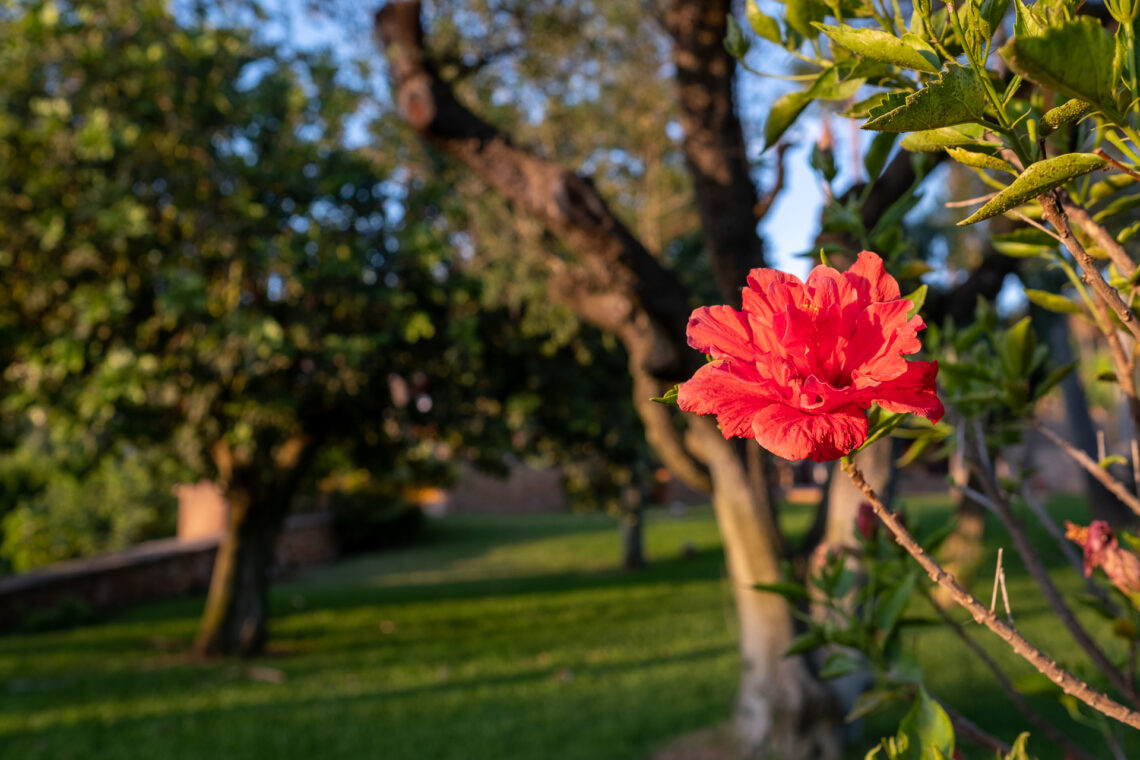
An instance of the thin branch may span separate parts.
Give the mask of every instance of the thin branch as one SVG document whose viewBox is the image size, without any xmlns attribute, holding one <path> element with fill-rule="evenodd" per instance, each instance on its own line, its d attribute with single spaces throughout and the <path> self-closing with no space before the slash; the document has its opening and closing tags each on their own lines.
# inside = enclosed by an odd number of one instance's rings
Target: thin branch
<svg viewBox="0 0 1140 760">
<path fill-rule="evenodd" d="M 1118 161 L 1101 148 L 1097 148 L 1094 153 L 1122 172 L 1136 179 L 1140 179 L 1140 174 L 1131 168 Z"/>
<path fill-rule="evenodd" d="M 1044 436 L 1060 448 L 1070 457 L 1101 483 L 1108 490 L 1135 513 L 1140 516 L 1140 500 L 1126 488 L 1123 484 L 1095 462 L 1084 452 L 1077 448 L 1050 429 L 1039 422 L 1034 421 L 1035 428 Z"/>
<path fill-rule="evenodd" d="M 991 672 L 1007 697 L 1032 726 L 1054 742 L 1062 746 L 1069 756 L 1083 760 L 1095 760 L 1093 756 L 1086 752 L 1075 744 L 1052 724 L 1035 711 L 1004 673 L 999 665 L 981 645 L 968 634 L 965 629 L 926 591 L 924 597 L 951 630 L 977 657 Z"/>
<path fill-rule="evenodd" d="M 1042 205 L 1044 218 L 1052 224 L 1080 267 L 1086 281 L 1091 285 L 1094 292 L 1115 315 L 1134 338 L 1140 341 L 1140 326 L 1128 306 L 1122 300 L 1119 293 L 1105 281 L 1095 261 L 1073 234 L 1066 213 L 1062 208 L 1055 194 L 1046 194 L 1039 197 Z"/>
<path fill-rule="evenodd" d="M 957 734 L 967 739 L 980 748 L 992 753 L 999 753 L 1003 756 L 1009 753 L 1012 749 L 1008 744 L 986 732 L 963 715 L 939 699 L 939 703 L 950 719 Z"/>
<path fill-rule="evenodd" d="M 1046 226 L 1027 216 L 1019 211 L 1014 211 L 1013 215 L 1020 220 L 1048 235 L 1052 238 L 1063 244 L 1064 240 L 1060 235 Z"/>
<path fill-rule="evenodd" d="M 994 192 L 973 198 L 956 201 L 949 201 L 944 203 L 945 208 L 957 208 L 980 204 L 990 200 L 996 196 L 998 192 Z"/>
<path fill-rule="evenodd" d="M 1084 650 L 1094 664 L 1117 690 L 1134 703 L 1138 700 L 1134 687 L 1121 670 L 1115 666 L 1078 620 L 1054 583 L 1035 548 L 1029 540 L 1019 519 L 1014 515 L 1009 503 L 997 481 L 979 425 L 976 429 L 973 444 L 976 460 L 981 466 L 975 467 L 975 471 L 992 501 L 997 508 L 996 513 L 1010 537 L 1027 571 L 1040 589 L 1059 620 L 1063 623 L 1076 643 Z"/>
<path fill-rule="evenodd" d="M 1131 727 L 1140 729 L 1140 715 L 1092 688 L 1086 683 L 1062 668 L 1053 660 L 1031 644 L 1019 633 L 986 610 L 979 600 L 960 586 L 917 542 L 909 532 L 883 504 L 861 473 L 850 461 L 844 459 L 841 467 L 867 498 L 877 516 L 894 538 L 923 568 L 934 582 L 946 590 L 954 601 L 966 609 L 977 622 L 985 626 L 1010 646 L 1012 650 L 1064 691 L 1101 713 Z"/>
</svg>

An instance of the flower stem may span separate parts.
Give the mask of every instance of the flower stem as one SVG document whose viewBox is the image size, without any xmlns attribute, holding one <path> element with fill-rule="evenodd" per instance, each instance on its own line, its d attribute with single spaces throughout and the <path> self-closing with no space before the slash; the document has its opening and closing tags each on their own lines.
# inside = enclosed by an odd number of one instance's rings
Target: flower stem
<svg viewBox="0 0 1140 760">
<path fill-rule="evenodd" d="M 923 568 L 935 583 L 944 588 L 955 602 L 967 610 L 976 621 L 989 629 L 1009 644 L 1013 651 L 1066 692 L 1099 712 L 1134 728 L 1140 729 L 1140 714 L 1129 709 L 1097 691 L 1062 668 L 1053 660 L 1031 644 L 1013 628 L 1004 623 L 975 597 L 960 586 L 954 577 L 945 571 L 917 542 L 909 532 L 883 504 L 860 471 L 848 457 L 841 459 L 841 466 L 852 482 L 866 496 L 876 515 L 895 539 Z"/>
</svg>

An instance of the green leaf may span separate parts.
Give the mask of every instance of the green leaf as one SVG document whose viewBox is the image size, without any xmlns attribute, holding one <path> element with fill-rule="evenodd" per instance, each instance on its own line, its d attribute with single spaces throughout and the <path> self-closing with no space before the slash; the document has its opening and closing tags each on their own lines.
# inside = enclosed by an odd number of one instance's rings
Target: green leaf
<svg viewBox="0 0 1140 760">
<path fill-rule="evenodd" d="M 1029 736 L 1029 732 L 1023 732 L 1018 735 L 1013 744 L 1009 753 L 1005 755 L 1003 760 L 1031 760 L 1027 747 Z"/>
<path fill-rule="evenodd" d="M 852 96 L 866 81 L 860 78 L 841 81 L 839 67 L 830 67 L 818 76 L 806 90 L 788 93 L 776 100 L 771 107 L 765 127 L 765 149 L 773 145 L 794 122 L 806 107 L 815 99 L 828 100 L 841 100 Z"/>
<path fill-rule="evenodd" d="M 1002 171 L 1016 176 L 1017 172 L 1012 165 L 1002 159 L 983 153 L 972 151 L 959 147 L 950 147 L 945 149 L 949 156 L 957 162 L 967 166 L 983 169 L 990 169 Z"/>
<path fill-rule="evenodd" d="M 804 653 L 815 650 L 827 643 L 822 631 L 818 628 L 814 628 L 795 637 L 788 648 L 782 656 L 788 657 Z"/>
<path fill-rule="evenodd" d="M 991 241 L 994 247 L 998 252 L 1008 256 L 1019 258 L 1036 257 L 1051 257 L 1059 244 L 1056 240 L 1043 231 L 1029 227 L 1023 227 L 1013 231 L 992 236 Z"/>
<path fill-rule="evenodd" d="M 812 25 L 824 33 L 836 44 L 864 58 L 925 73 L 936 74 L 941 70 L 941 62 L 936 52 L 924 41 L 912 34 L 905 34 L 902 39 L 881 30 L 866 28 L 856 28 L 845 26 L 830 26 L 817 23 Z"/>
<path fill-rule="evenodd" d="M 1046 291 L 1033 289 L 1025 289 L 1026 297 L 1034 304 L 1049 311 L 1068 314 L 1083 314 L 1082 308 L 1076 303 L 1069 299 L 1057 294 Z"/>
<path fill-rule="evenodd" d="M 913 592 L 917 579 L 917 571 L 911 570 L 904 579 L 891 593 L 876 611 L 876 623 L 880 630 L 888 633 L 892 630 L 908 603 Z"/>
<path fill-rule="evenodd" d="M 1064 184 L 1074 178 L 1101 168 L 1105 166 L 1105 160 L 1094 154 L 1082 153 L 1072 153 L 1051 158 L 1032 164 L 1024 171 L 1004 190 L 969 217 L 957 223 L 959 227 L 969 225 L 1002 213 L 1018 206 Z"/>
<path fill-rule="evenodd" d="M 1087 16 L 1080 16 L 1043 29 L 1020 32 L 1001 49 L 1000 54 L 1014 71 L 1027 79 L 1064 95 L 1087 101 L 1099 107 L 1112 107 L 1115 85 L 1114 55 L 1116 46 L 1112 35 L 1097 19 Z"/>
<path fill-rule="evenodd" d="M 1036 396 L 1040 397 L 1045 395 L 1066 378 L 1071 372 L 1075 370 L 1079 362 L 1073 361 L 1051 371 L 1042 382 L 1037 385 L 1034 390 Z"/>
<path fill-rule="evenodd" d="M 832 679 L 858 672 L 864 668 L 863 662 L 860 658 L 840 652 L 829 655 L 820 670 L 820 676 L 826 679 Z"/>
<path fill-rule="evenodd" d="M 897 93 L 889 97 L 879 106 L 871 110 L 870 119 L 861 128 L 870 130 L 894 132 L 906 132 L 935 129 L 963 123 L 981 121 L 984 115 L 985 93 L 973 73 L 964 67 L 954 64 L 939 78 L 931 80 L 927 87 L 905 97 Z"/>
<path fill-rule="evenodd" d="M 1056 130 L 1065 125 L 1076 122 L 1095 109 L 1093 105 L 1081 99 L 1073 98 L 1061 105 L 1051 109 L 1042 116 L 1042 123 L 1046 125 L 1052 130 Z"/>
<path fill-rule="evenodd" d="M 1036 347 L 1036 336 L 1033 330 L 1030 317 L 1025 316 L 1013 326 L 1003 333 L 998 343 L 999 355 L 1007 378 L 1014 380 L 1022 380 L 1027 376 L 1031 368 Z"/>
<path fill-rule="evenodd" d="M 1113 465 L 1127 465 L 1127 459 L 1120 455 L 1111 455 L 1102 459 L 1098 462 L 1098 466 L 1102 469 L 1107 469 Z"/>
<path fill-rule="evenodd" d="M 746 17 L 754 32 L 762 38 L 779 45 L 783 45 L 783 35 L 778 22 L 761 11 L 756 0 L 748 0 L 746 7 Z"/>
<path fill-rule="evenodd" d="M 1108 204 L 1094 215 L 1094 221 L 1099 223 L 1120 213 L 1140 207 L 1140 192 L 1127 195 L 1121 196 L 1115 198 Z"/>
<path fill-rule="evenodd" d="M 678 404 L 677 400 L 679 391 L 679 385 L 675 385 L 666 392 L 663 396 L 651 398 L 652 401 L 669 406 L 677 406 Z"/>
<path fill-rule="evenodd" d="M 752 585 L 755 590 L 773 593 L 777 594 L 791 601 L 806 601 L 810 599 L 810 596 L 804 587 L 798 583 L 786 582 L 779 582 L 777 583 L 760 583 Z"/>
<path fill-rule="evenodd" d="M 745 57 L 751 46 L 751 41 L 745 37 L 740 26 L 732 14 L 726 15 L 726 34 L 724 40 L 724 46 L 728 53 L 738 60 L 742 60 Z"/>
<path fill-rule="evenodd" d="M 812 23 L 824 20 L 827 13 L 827 7 L 817 0 L 786 0 L 785 23 L 803 37 L 809 39 L 814 39 L 818 37 L 818 32 Z"/>
<path fill-rule="evenodd" d="M 927 284 L 922 284 L 911 293 L 902 297 L 911 301 L 913 305 L 908 313 L 908 320 L 914 316 L 919 312 L 923 305 L 927 296 L 928 288 Z"/>
<path fill-rule="evenodd" d="M 963 124 L 959 126 L 917 131 L 904 136 L 900 143 L 901 147 L 912 152 L 938 152 L 948 147 L 969 146 L 977 150 L 984 150 L 997 151 L 997 146 L 981 142 L 984 130 L 981 126 L 973 124 Z"/>
<path fill-rule="evenodd" d="M 874 136 L 864 158 L 864 166 L 871 182 L 877 179 L 887 160 L 897 138 L 896 134 L 884 132 Z"/>
<path fill-rule="evenodd" d="M 949 758 L 953 756 L 955 743 L 954 731 L 950 718 L 938 703 L 931 699 L 924 689 L 919 687 L 917 699 L 900 724 L 899 735 L 913 737 L 915 741 L 910 743 L 921 748 L 918 758 L 922 760 L 936 760 L 940 757 Z"/>
</svg>

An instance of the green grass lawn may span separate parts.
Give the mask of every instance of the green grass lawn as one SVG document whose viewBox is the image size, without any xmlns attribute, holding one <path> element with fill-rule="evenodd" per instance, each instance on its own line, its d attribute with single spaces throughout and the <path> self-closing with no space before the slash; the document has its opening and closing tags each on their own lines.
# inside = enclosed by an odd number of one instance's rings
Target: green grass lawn
<svg viewBox="0 0 1140 760">
<path fill-rule="evenodd" d="M 451 517 L 432 523 L 425 541 L 414 547 L 351 559 L 290 578 L 274 588 L 270 654 L 252 663 L 193 664 L 182 654 L 193 636 L 201 598 L 150 605 L 101 623 L 67 631 L 0 638 L 0 758 L 64 760 L 68 758 L 345 758 L 567 759 L 647 758 L 673 736 L 722 723 L 730 715 L 737 670 L 733 613 L 714 522 L 707 508 L 679 520 L 653 511 L 647 535 L 650 569 L 633 574 L 616 570 L 618 541 L 613 521 L 603 516 Z M 1020 723 L 985 671 L 950 634 L 935 630 L 918 635 L 907 645 L 923 659 L 933 692 L 1010 741 Z M 1057 658 L 1082 668 L 1081 658 L 1019 566 L 1007 560 L 1015 618 L 1020 628 Z M 914 502 L 922 519 L 943 519 L 946 504 L 930 500 Z M 888 716 L 865 726 L 869 737 L 895 728 Z M 984 631 L 974 631 L 1003 662 L 1014 662 Z M 1082 736 L 1094 754 L 1105 754 L 1095 731 Z M 1065 713 L 1052 699 L 1036 701 L 1059 720 Z M 1068 592 L 1078 587 L 1075 573 L 1057 574 Z M 1030 746 L 1041 758 L 1055 757 L 1040 738 Z M 789 528 L 802 531 L 807 513 L 794 512 Z M 988 556 L 1002 543 L 996 531 L 989 531 Z M 974 591 L 988 599 L 989 579 L 984 577 Z M 681 557 L 686 542 L 699 549 L 695 558 Z"/>
</svg>

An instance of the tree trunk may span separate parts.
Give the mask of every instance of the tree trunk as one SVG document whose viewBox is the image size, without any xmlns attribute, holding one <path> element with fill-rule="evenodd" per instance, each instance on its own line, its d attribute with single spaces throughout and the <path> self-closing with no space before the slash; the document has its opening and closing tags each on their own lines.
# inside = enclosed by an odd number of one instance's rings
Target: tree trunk
<svg viewBox="0 0 1140 760">
<path fill-rule="evenodd" d="M 688 434 L 682 440 L 669 409 L 649 400 L 676 382 L 687 379 L 699 364 L 699 356 L 685 345 L 685 326 L 692 306 L 686 288 L 615 217 L 590 181 L 514 146 L 508 138 L 459 103 L 424 51 L 419 1 L 386 4 L 376 16 L 376 34 L 387 53 L 394 100 L 403 118 L 425 139 L 464 163 L 523 213 L 539 221 L 576 254 L 575 267 L 552 261 L 552 292 L 584 320 L 618 337 L 626 348 L 634 384 L 634 403 L 656 455 L 677 477 L 693 486 L 711 488 L 739 617 L 743 666 L 737 715 L 739 729 L 750 758 L 840 758 L 836 714 L 827 689 L 811 674 L 803 657 L 782 657 L 795 634 L 790 609 L 781 597 L 754 591 L 754 583 L 778 581 L 779 535 L 764 466 L 748 468 L 746 450 L 724 440 L 712 419 L 690 417 Z M 705 158 L 718 157 L 746 167 L 742 143 L 716 147 L 716 141 L 739 131 L 728 89 L 720 85 L 704 99 L 691 89 L 685 102 L 687 129 L 704 124 L 720 125 L 704 133 Z M 747 229 L 749 242 L 738 248 L 720 229 L 711 255 L 720 286 L 736 302 L 746 268 L 763 264 L 750 208 L 742 219 L 732 220 L 733 230 Z M 726 3 L 673 2 L 674 11 L 690 6 L 695 14 L 681 15 L 703 25 L 693 56 L 721 55 Z M 714 161 L 707 166 L 717 197 L 729 198 L 749 175 L 733 169 L 718 177 Z M 693 60 L 694 67 L 731 83 L 734 69 L 731 63 Z M 715 110 L 702 119 L 699 108 Z M 700 76 L 690 86 L 700 88 Z"/>
<path fill-rule="evenodd" d="M 746 757 L 788 760 L 826 760 L 843 756 L 840 740 L 841 714 L 830 690 L 810 672 L 804 657 L 783 657 L 796 634 L 790 608 L 780 595 L 755 591 L 754 584 L 780 580 L 775 525 L 757 517 L 771 512 L 760 508 L 746 469 L 741 467 L 730 442 L 725 441 L 711 419 L 694 420 L 689 435 L 695 450 L 710 464 L 714 486 L 712 498 L 722 538 L 739 621 L 742 670 L 736 715 L 737 728 Z"/>
<path fill-rule="evenodd" d="M 619 522 L 620 528 L 622 555 L 622 567 L 626 570 L 639 570 L 644 568 L 646 564 L 643 543 L 644 509 L 643 504 L 639 503 L 624 510 Z"/>
<path fill-rule="evenodd" d="M 205 609 L 194 646 L 197 656 L 234 655 L 246 657 L 258 654 L 263 650 L 267 634 L 269 574 L 273 562 L 276 543 L 285 511 L 279 505 L 258 497 L 252 487 L 235 485 L 226 490 L 229 512 L 226 532 L 216 558 Z"/>
</svg>

